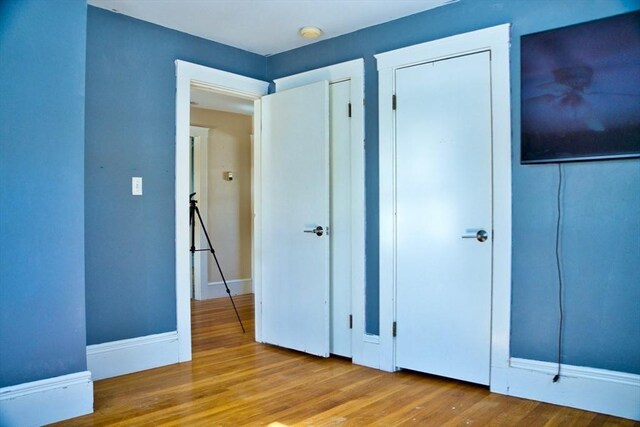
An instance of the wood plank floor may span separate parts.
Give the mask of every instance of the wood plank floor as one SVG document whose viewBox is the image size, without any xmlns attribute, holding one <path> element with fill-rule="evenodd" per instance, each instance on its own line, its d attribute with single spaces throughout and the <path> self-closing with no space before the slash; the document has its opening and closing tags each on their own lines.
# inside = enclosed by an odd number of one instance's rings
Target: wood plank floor
<svg viewBox="0 0 640 427">
<path fill-rule="evenodd" d="M 388 373 L 355 365 L 348 360 L 333 357 L 324 359 L 253 342 L 253 295 L 234 297 L 248 333 L 242 335 L 228 298 L 192 303 L 193 361 L 109 379 L 94 382 L 95 410 L 94 414 L 59 423 L 63 426 L 263 426 L 399 426 L 403 425 L 442 426 L 640 426 L 632 421 L 589 412 L 490 393 L 486 387 L 410 372 Z"/>
</svg>

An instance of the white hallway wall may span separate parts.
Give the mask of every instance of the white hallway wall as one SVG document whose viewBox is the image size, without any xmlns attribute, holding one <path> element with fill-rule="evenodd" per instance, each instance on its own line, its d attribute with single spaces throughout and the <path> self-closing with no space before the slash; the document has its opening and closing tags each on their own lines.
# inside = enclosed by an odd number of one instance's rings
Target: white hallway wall
<svg viewBox="0 0 640 427">
<path fill-rule="evenodd" d="M 207 228 L 224 275 L 234 294 L 251 291 L 251 148 L 252 116 L 195 108 L 191 108 L 191 125 L 209 128 L 208 155 L 208 183 Z M 208 257 L 208 280 L 211 288 L 219 287 L 222 280 L 212 257 Z M 233 177 L 232 181 L 224 180 L 223 173 L 231 170 Z M 212 288 L 207 297 L 224 296 Z"/>
</svg>

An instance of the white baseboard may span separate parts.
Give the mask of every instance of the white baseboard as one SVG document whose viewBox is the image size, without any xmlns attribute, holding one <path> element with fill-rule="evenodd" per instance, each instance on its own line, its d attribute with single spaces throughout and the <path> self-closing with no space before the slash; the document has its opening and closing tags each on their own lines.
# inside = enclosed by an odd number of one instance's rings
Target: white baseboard
<svg viewBox="0 0 640 427">
<path fill-rule="evenodd" d="M 561 365 L 561 378 L 556 384 L 552 381 L 557 369 L 557 364 L 516 358 L 512 358 L 508 369 L 507 390 L 504 394 L 587 410 L 640 421 L 640 375 L 612 371 L 600 369 L 565 365 Z"/>
<path fill-rule="evenodd" d="M 0 388 L 0 426 L 39 426 L 88 414 L 93 413 L 93 385 L 90 371 L 85 371 L 22 384 Z"/>
<path fill-rule="evenodd" d="M 253 293 L 252 279 L 237 279 L 233 280 L 227 280 L 227 284 L 232 296 Z M 228 295 L 222 281 L 219 282 L 210 282 L 204 291 L 203 299 L 209 299 L 225 297 Z"/>
<path fill-rule="evenodd" d="M 170 332 L 87 346 L 87 365 L 93 376 L 94 380 L 108 378 L 163 366 L 179 362 L 179 345 L 177 332 Z"/>
</svg>

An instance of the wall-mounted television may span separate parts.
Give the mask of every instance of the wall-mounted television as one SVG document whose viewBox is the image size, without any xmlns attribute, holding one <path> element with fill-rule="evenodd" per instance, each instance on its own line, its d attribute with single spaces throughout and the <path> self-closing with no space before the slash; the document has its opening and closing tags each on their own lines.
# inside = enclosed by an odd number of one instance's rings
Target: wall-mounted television
<svg viewBox="0 0 640 427">
<path fill-rule="evenodd" d="M 640 11 L 523 36 L 521 40 L 521 163 L 539 163 L 640 157 Z"/>
</svg>

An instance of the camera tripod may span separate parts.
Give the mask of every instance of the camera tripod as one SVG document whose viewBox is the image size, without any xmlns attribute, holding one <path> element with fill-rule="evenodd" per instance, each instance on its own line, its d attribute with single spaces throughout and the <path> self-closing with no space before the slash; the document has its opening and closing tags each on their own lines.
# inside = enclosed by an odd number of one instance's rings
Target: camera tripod
<svg viewBox="0 0 640 427">
<path fill-rule="evenodd" d="M 189 221 L 191 232 L 191 246 L 190 251 L 192 255 L 199 251 L 210 251 L 212 255 L 217 267 L 234 310 L 243 332 L 245 334 L 245 329 L 242 322 L 235 304 L 218 260 L 207 231 L 200 214 L 199 209 L 197 206 L 197 200 L 192 199 L 196 194 L 195 192 L 190 194 L 189 201 L 190 206 L 189 217 Z M 197 215 L 200 225 L 206 237 L 208 245 L 208 249 L 195 249 L 195 216 Z"/>
</svg>

